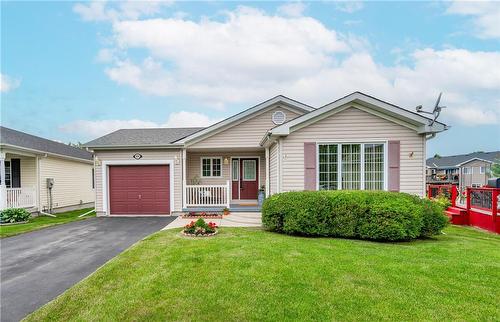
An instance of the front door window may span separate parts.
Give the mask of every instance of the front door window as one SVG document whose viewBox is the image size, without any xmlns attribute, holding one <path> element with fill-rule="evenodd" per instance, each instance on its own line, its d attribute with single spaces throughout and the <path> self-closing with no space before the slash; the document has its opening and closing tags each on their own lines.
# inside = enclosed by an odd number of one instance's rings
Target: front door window
<svg viewBox="0 0 500 322">
<path fill-rule="evenodd" d="M 255 181 L 256 179 L 256 160 L 243 160 L 243 180 L 246 181 Z"/>
</svg>

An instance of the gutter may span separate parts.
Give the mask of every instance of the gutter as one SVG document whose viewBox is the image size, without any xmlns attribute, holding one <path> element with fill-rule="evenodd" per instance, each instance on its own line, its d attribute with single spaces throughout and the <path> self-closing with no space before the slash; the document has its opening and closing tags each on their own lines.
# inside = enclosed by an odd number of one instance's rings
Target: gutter
<svg viewBox="0 0 500 322">
<path fill-rule="evenodd" d="M 177 144 L 175 145 L 172 144 L 168 145 L 107 145 L 91 146 L 83 145 L 84 147 L 94 151 L 97 150 L 115 150 L 138 149 L 174 149 L 183 148 L 185 144 Z"/>
<path fill-rule="evenodd" d="M 4 147 L 9 148 L 16 150 L 15 149 L 41 155 L 44 156 L 53 156 L 61 158 L 66 159 L 88 163 L 93 163 L 93 159 L 86 159 L 75 157 L 44 151 L 33 149 L 18 146 L 7 144 L 0 144 L 0 147 Z"/>
</svg>

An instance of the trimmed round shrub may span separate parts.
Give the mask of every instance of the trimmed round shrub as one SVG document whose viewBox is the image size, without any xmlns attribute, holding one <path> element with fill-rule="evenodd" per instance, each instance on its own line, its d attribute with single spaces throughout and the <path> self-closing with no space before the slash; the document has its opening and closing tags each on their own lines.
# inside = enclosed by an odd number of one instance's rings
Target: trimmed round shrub
<svg viewBox="0 0 500 322">
<path fill-rule="evenodd" d="M 27 221 L 31 216 L 31 215 L 26 209 L 20 208 L 9 208 L 1 211 L 0 216 L 0 223 L 13 223 Z"/>
<path fill-rule="evenodd" d="M 291 192 L 276 194 L 266 199 L 262 208 L 262 217 L 263 225 L 269 230 L 283 233 L 310 236 L 327 236 L 389 241 L 407 240 L 439 234 L 446 225 L 448 221 L 441 206 L 434 202 L 407 194 L 382 191 L 346 191 L 313 191 Z"/>
</svg>

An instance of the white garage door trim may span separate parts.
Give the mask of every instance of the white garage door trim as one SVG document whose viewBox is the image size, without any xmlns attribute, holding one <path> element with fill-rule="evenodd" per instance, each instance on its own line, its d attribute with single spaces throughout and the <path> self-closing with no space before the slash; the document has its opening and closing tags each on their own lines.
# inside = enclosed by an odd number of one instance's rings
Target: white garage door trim
<svg viewBox="0 0 500 322">
<path fill-rule="evenodd" d="M 174 160 L 132 160 L 134 161 L 126 160 L 121 161 L 119 160 L 112 161 L 102 161 L 102 165 L 103 191 L 102 193 L 103 197 L 103 212 L 105 212 L 109 215 L 112 215 L 108 212 L 110 200 L 109 187 L 109 166 L 118 165 L 169 165 L 170 179 L 170 199 L 170 213 L 172 213 L 174 205 Z"/>
</svg>

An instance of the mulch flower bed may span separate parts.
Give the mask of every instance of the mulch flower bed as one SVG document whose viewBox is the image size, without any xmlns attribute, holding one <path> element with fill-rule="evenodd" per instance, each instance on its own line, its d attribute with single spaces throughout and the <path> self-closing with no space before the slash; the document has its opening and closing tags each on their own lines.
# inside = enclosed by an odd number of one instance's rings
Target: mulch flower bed
<svg viewBox="0 0 500 322">
<path fill-rule="evenodd" d="M 214 219 L 221 219 L 223 218 L 223 214 L 221 213 L 216 213 L 198 212 L 190 212 L 187 214 L 182 215 L 182 218 L 187 219 L 207 218 Z"/>
<path fill-rule="evenodd" d="M 183 232 L 182 230 L 182 235 L 190 237 L 208 237 L 216 235 L 218 231 L 217 228 L 219 227 L 213 222 L 206 223 L 204 219 L 201 218 L 196 221 L 192 221 L 184 227 Z"/>
</svg>

